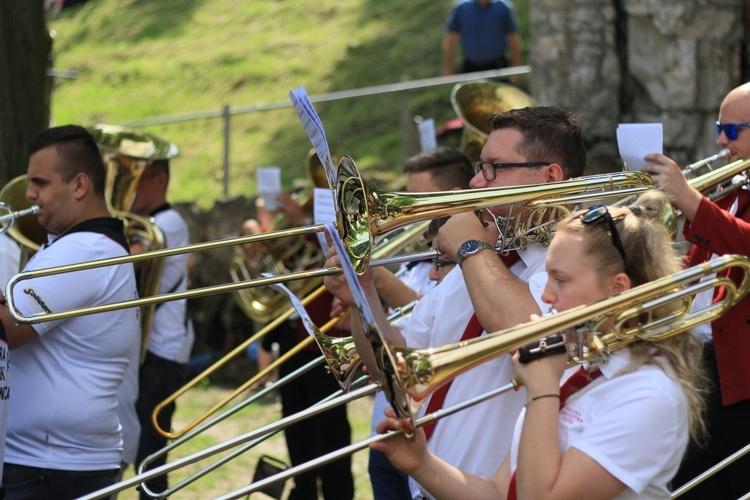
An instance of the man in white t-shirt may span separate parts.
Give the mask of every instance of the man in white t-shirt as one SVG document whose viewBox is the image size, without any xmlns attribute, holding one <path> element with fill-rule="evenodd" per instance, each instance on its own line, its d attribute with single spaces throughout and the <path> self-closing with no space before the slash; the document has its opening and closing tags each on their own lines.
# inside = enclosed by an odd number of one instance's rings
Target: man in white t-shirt
<svg viewBox="0 0 750 500">
<path fill-rule="evenodd" d="M 3 306 L 0 313 L 9 348 L 13 351 L 13 399 L 9 411 L 3 482 L 6 498 L 75 498 L 112 484 L 119 468 L 122 449 L 121 429 L 116 411 L 116 395 L 130 361 L 130 354 L 139 337 L 139 312 L 134 308 L 29 325 L 17 323 Z M 47 130 L 31 139 L 26 148 L 29 156 L 27 199 L 40 207 L 38 221 L 49 233 L 48 241 L 25 266 L 26 271 L 127 255 L 128 249 L 121 221 L 110 216 L 105 200 L 105 169 L 95 141 L 84 127 L 70 125 Z M 16 309 L 25 315 L 131 300 L 137 295 L 133 265 L 126 264 L 27 280 L 13 290 Z"/>
<path fill-rule="evenodd" d="M 188 361 L 194 338 L 192 326 L 187 319 L 187 300 L 179 300 L 160 303 L 156 308 L 148 337 L 147 352 L 139 374 L 139 394 L 136 408 L 141 425 L 141 433 L 136 460 L 139 465 L 145 458 L 166 446 L 167 439 L 157 432 L 151 421 L 154 408 L 183 385 Z M 132 210 L 136 214 L 152 217 L 164 234 L 166 247 L 171 248 L 190 244 L 187 222 L 167 201 L 167 191 L 169 180 L 169 159 L 159 159 L 151 162 L 141 176 Z M 188 286 L 189 254 L 170 256 L 166 259 L 160 283 L 159 294 L 186 291 Z M 159 413 L 159 424 L 162 429 L 169 430 L 175 405 L 171 404 Z M 153 493 L 164 491 L 168 486 L 166 474 L 152 479 L 147 484 Z M 166 463 L 166 454 L 148 464 L 150 469 Z M 142 491 L 141 498 L 151 498 Z"/>
<path fill-rule="evenodd" d="M 546 282 L 544 268 L 546 249 L 534 243 L 518 253 L 518 259 L 512 264 L 491 250 L 499 239 L 493 216 L 508 215 L 509 206 L 499 206 L 486 213 L 484 222 L 470 212 L 453 216 L 440 230 L 433 243 L 450 259 L 460 264 L 419 301 L 412 314 L 394 327 L 373 307 L 379 325 L 386 337 L 396 344 L 412 347 L 435 347 L 461 341 L 475 313 L 481 333 L 498 331 L 528 321 L 531 314 L 542 314 L 541 293 Z M 538 107 L 512 110 L 490 117 L 491 132 L 481 154 L 481 161 L 474 164 L 476 174 L 470 184 L 472 188 L 516 186 L 560 181 L 582 175 L 586 156 L 580 121 L 564 110 L 550 107 Z M 525 400 L 525 394 L 509 392 L 439 421 L 428 441 L 428 448 L 447 462 L 472 473 L 490 476 L 496 471 L 510 447 L 513 425 Z M 446 394 L 443 407 L 449 407 L 510 382 L 513 375 L 510 357 L 504 356 L 479 366 L 455 379 Z M 343 275 L 325 277 L 326 286 L 345 303 L 352 305 L 353 300 Z M 370 304 L 376 304 L 379 300 L 373 284 L 372 273 L 367 272 L 360 279 Z M 414 498 L 425 497 L 415 482 L 411 489 Z M 338 257 L 330 253 L 326 265 L 338 265 Z M 361 327 L 354 316 L 353 328 Z"/>
<path fill-rule="evenodd" d="M 473 174 L 471 164 L 468 158 L 458 150 L 445 147 L 438 147 L 421 153 L 408 159 L 404 165 L 403 170 L 407 178 L 406 191 L 416 193 L 467 189 Z M 418 299 L 430 290 L 449 269 L 455 266 L 455 262 L 414 261 L 403 265 L 395 275 L 383 266 L 375 269 L 375 285 L 381 299 L 391 308 L 398 308 Z M 409 491 L 407 476 L 393 466 L 382 452 L 370 450 L 368 467 L 375 500 L 406 497 Z M 373 410 L 371 432 L 375 435 L 375 426 L 384 416 L 384 411 L 388 402 L 383 391 L 376 394 Z"/>
<path fill-rule="evenodd" d="M 10 374 L 9 351 L 4 332 L 0 337 L 0 457 L 4 457 L 5 439 L 7 424 L 7 416 L 10 393 L 10 384 L 9 380 Z M 21 250 L 17 243 L 4 232 L 0 237 L 0 285 L 3 291 L 8 281 L 11 277 L 19 272 Z M 3 470 L 2 462 L 0 465 L 0 484 L 2 484 Z"/>
</svg>

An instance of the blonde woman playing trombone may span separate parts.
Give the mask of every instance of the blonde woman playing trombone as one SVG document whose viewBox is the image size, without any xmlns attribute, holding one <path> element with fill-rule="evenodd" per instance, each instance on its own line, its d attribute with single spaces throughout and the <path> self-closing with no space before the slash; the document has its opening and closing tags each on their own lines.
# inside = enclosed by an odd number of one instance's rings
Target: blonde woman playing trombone
<svg viewBox="0 0 750 500">
<path fill-rule="evenodd" d="M 516 424 L 511 451 L 491 479 L 470 474 L 452 467 L 426 451 L 424 433 L 418 428 L 414 443 L 402 437 L 371 445 L 387 454 L 393 463 L 410 475 L 437 498 L 523 498 L 669 498 L 668 484 L 675 473 L 690 439 L 699 440 L 704 433 L 702 387 L 704 377 L 700 369 L 701 345 L 687 332 L 656 343 L 637 343 L 613 353 L 607 363 L 583 366 L 560 387 L 568 356 L 562 353 L 521 364 L 518 352 L 512 361 L 517 379 L 527 387 L 527 403 Z M 667 230 L 658 221 L 668 202 L 661 192 L 648 193 L 628 208 L 608 208 L 600 205 L 561 221 L 549 249 L 546 264 L 549 279 L 541 298 L 558 312 L 601 300 L 680 270 L 680 263 Z M 378 425 L 378 432 L 400 429 L 402 425 L 389 408 L 386 419 Z"/>
</svg>

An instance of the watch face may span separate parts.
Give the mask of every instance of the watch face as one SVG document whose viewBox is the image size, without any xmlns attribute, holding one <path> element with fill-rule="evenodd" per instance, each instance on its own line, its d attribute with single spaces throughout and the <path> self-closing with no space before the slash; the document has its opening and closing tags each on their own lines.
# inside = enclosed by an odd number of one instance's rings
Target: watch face
<svg viewBox="0 0 750 500">
<path fill-rule="evenodd" d="M 475 240 L 470 240 L 463 243 L 460 248 L 460 252 L 466 254 L 470 254 L 475 252 L 479 250 L 480 246 L 479 241 Z"/>
</svg>

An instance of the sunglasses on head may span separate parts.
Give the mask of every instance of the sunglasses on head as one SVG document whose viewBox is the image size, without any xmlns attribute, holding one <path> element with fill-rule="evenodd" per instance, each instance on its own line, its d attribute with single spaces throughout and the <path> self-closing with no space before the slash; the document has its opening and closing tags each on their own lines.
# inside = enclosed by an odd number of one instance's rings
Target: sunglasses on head
<svg viewBox="0 0 750 500">
<path fill-rule="evenodd" d="M 750 122 L 741 123 L 737 124 L 732 123 L 722 124 L 718 121 L 716 121 L 717 136 L 723 132 L 728 140 L 732 141 L 736 140 L 738 136 L 738 132 L 740 128 L 746 128 L 750 127 Z"/>
<path fill-rule="evenodd" d="M 499 163 L 476 161 L 472 163 L 475 175 L 481 171 L 486 181 L 490 181 L 496 179 L 496 170 L 502 168 L 533 167 L 537 167 L 550 165 L 550 162 L 539 161 L 527 162 L 505 163 Z"/>
<path fill-rule="evenodd" d="M 610 235 L 613 245 L 621 256 L 623 261 L 624 267 L 626 274 L 628 269 L 625 251 L 620 238 L 614 221 L 607 207 L 603 205 L 595 205 L 580 216 L 581 222 L 585 225 L 589 225 L 601 220 L 605 220 L 608 226 Z"/>
</svg>

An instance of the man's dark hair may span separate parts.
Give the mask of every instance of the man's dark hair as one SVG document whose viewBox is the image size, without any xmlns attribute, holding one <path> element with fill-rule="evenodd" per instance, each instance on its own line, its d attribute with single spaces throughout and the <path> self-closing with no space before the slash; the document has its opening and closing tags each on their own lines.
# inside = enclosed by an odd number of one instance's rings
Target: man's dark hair
<svg viewBox="0 0 750 500">
<path fill-rule="evenodd" d="M 104 193 L 106 177 L 106 171 L 100 151 L 95 141 L 89 132 L 83 127 L 76 125 L 67 125 L 48 129 L 31 138 L 26 145 L 26 153 L 30 156 L 47 147 L 54 146 L 61 161 L 57 168 L 63 182 L 70 182 L 79 172 L 87 175 L 91 181 L 94 194 L 103 197 Z"/>
<path fill-rule="evenodd" d="M 455 187 L 465 189 L 469 187 L 469 182 L 474 175 L 471 163 L 467 157 L 457 149 L 445 147 L 438 147 L 423 152 L 408 159 L 403 166 L 403 173 L 430 172 L 435 183 L 441 190 L 449 190 Z"/>
<path fill-rule="evenodd" d="M 150 162 L 147 168 L 145 173 L 152 175 L 158 175 L 164 173 L 167 177 L 167 182 L 170 177 L 170 164 L 169 159 L 158 159 Z"/>
<path fill-rule="evenodd" d="M 583 173 L 586 161 L 586 150 L 582 133 L 582 124 L 579 118 L 565 110 L 559 108 L 539 106 L 516 109 L 490 116 L 488 120 L 492 130 L 511 128 L 519 130 L 524 137 L 517 147 L 517 152 L 524 155 L 528 161 L 541 161 L 558 163 L 562 168 L 566 179 L 580 177 Z"/>
</svg>

